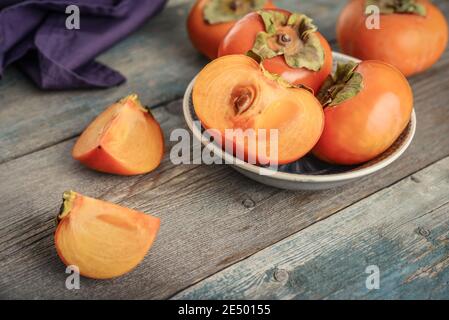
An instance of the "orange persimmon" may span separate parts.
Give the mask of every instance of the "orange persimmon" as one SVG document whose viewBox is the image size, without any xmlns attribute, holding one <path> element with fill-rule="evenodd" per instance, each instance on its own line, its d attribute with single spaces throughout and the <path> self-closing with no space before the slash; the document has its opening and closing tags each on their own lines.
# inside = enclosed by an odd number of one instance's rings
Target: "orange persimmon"
<svg viewBox="0 0 449 320">
<path fill-rule="evenodd" d="M 408 81 L 398 69 L 381 61 L 368 60 L 358 63 L 339 64 L 335 75 L 328 78 L 318 94 L 318 98 L 324 106 L 325 124 L 323 133 L 313 152 L 318 158 L 334 164 L 351 165 L 359 164 L 373 159 L 388 149 L 396 140 L 407 126 L 410 120 L 413 106 L 413 93 Z"/>
<path fill-rule="evenodd" d="M 300 158 L 310 151 L 318 140 L 323 130 L 324 122 L 322 106 L 311 92 L 303 88 L 292 87 L 289 83 L 280 77 L 267 72 L 253 59 L 244 55 L 228 55 L 217 59 L 208 64 L 198 75 L 193 88 L 193 103 L 196 114 L 204 127 L 214 132 L 222 146 L 227 146 L 227 142 L 233 143 L 233 151 L 238 155 L 243 153 L 242 160 L 255 159 L 258 164 L 284 164 L 292 162 Z M 254 132 L 254 136 L 245 136 L 243 140 L 239 140 L 237 136 L 230 136 L 226 133 L 227 129 L 234 130 L 250 131 Z M 270 129 L 277 130 L 277 140 L 271 141 Z M 276 143 L 277 149 L 270 149 L 272 143 Z M 259 133 L 259 129 L 265 129 L 265 135 Z M 257 150 L 249 147 L 258 145 Z M 278 150 L 274 154 L 270 150 Z"/>
<path fill-rule="evenodd" d="M 147 108 L 143 107 L 139 101 L 137 95 L 130 95 L 111 105 L 94 120 L 84 131 L 73 148 L 72 156 L 88 167 L 103 172 L 122 175 L 134 175 L 146 173 L 155 169 L 161 162 L 164 152 L 164 140 L 162 131 L 158 123 Z"/>
<path fill-rule="evenodd" d="M 433 65 L 442 56 L 448 41 L 448 25 L 446 19 L 440 10 L 428 0 L 404 0 L 400 1 L 390 0 L 351 0 L 345 7 L 339 17 L 337 27 L 337 36 L 338 42 L 344 53 L 357 57 L 363 60 L 381 60 L 397 67 L 404 75 L 409 76 L 424 71 Z M 372 17 L 371 4 L 380 8 L 379 25 L 370 25 Z"/>
<path fill-rule="evenodd" d="M 304 14 L 290 12 L 283 10 L 276 9 L 274 10 L 262 10 L 248 14 L 234 25 L 225 37 L 219 47 L 218 56 L 233 54 L 250 54 L 258 59 L 262 60 L 264 68 L 268 71 L 281 76 L 294 85 L 304 85 L 316 92 L 332 70 L 332 53 L 329 43 L 318 31 L 312 20 Z"/>
<path fill-rule="evenodd" d="M 190 12 L 187 22 L 187 30 L 192 43 L 196 49 L 211 59 L 216 59 L 219 44 L 235 22 L 246 14 L 252 11 L 264 8 L 275 8 L 271 0 L 197 0 Z"/>
<path fill-rule="evenodd" d="M 132 270 L 142 261 L 155 240 L 160 224 L 160 219 L 137 211 L 99 200 L 84 196 L 72 191 L 66 191 L 63 196 L 63 204 L 60 213 L 57 218 L 58 224 L 55 234 L 55 244 L 57 252 L 64 264 L 78 267 L 80 274 L 87 277 L 97 279 L 106 279 L 120 276 Z"/>
</svg>

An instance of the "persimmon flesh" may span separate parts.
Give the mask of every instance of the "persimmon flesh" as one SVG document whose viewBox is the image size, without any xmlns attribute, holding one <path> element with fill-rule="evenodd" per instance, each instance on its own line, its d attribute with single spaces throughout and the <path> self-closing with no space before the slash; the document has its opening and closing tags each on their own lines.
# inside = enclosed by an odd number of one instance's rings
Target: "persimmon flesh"
<svg viewBox="0 0 449 320">
<path fill-rule="evenodd" d="M 280 75 L 286 80 L 295 85 L 304 85 L 316 92 L 332 70 L 332 53 L 330 45 L 324 37 L 318 32 L 311 19 L 301 13 L 293 13 L 283 10 L 266 10 L 250 13 L 236 23 L 224 38 L 220 45 L 218 52 L 219 57 L 224 55 L 254 53 L 257 43 L 263 43 L 263 38 L 267 39 L 265 45 L 261 45 L 257 53 L 263 61 L 264 68 L 269 72 Z M 296 22 L 288 21 L 296 17 Z M 271 34 L 267 31 L 267 27 L 271 30 Z"/>
<path fill-rule="evenodd" d="M 218 48 L 221 41 L 236 22 L 241 16 L 254 10 L 265 8 L 275 8 L 271 0 L 197 0 L 190 12 L 187 22 L 187 28 L 190 39 L 196 49 L 211 59 L 216 59 Z"/>
<path fill-rule="evenodd" d="M 432 66 L 442 56 L 448 41 L 448 24 L 444 15 L 434 4 L 426 0 L 405 0 L 401 1 L 387 0 L 353 0 L 348 2 L 339 17 L 337 27 L 337 36 L 338 42 L 344 53 L 357 57 L 363 60 L 381 60 L 397 67 L 404 75 L 409 76 L 422 72 Z M 375 5 L 381 8 L 381 13 L 379 17 L 379 25 L 368 28 L 371 18 L 366 12 L 369 5 Z"/>
<path fill-rule="evenodd" d="M 322 107 L 319 102 L 309 90 L 288 86 L 286 81 L 268 73 L 253 59 L 244 55 L 228 55 L 217 59 L 208 64 L 199 74 L 195 82 L 193 90 L 193 102 L 195 111 L 205 128 L 218 133 L 220 143 L 226 143 L 232 140 L 235 154 L 243 150 L 244 156 L 242 160 L 255 159 L 257 163 L 284 164 L 292 162 L 300 158 L 310 151 L 318 140 L 323 129 L 324 124 Z M 226 134 L 226 129 L 235 130 L 253 130 L 256 134 L 244 141 L 240 141 L 234 137 Z M 271 138 L 270 129 L 277 130 L 277 150 L 276 154 L 271 154 Z M 259 148 L 255 151 L 251 147 L 251 143 L 266 149 Z M 266 129 L 265 135 L 258 135 L 259 129 Z"/>
<path fill-rule="evenodd" d="M 58 224 L 55 234 L 55 245 L 59 256 L 66 266 L 73 265 L 78 267 L 80 274 L 87 277 L 97 279 L 105 279 L 117 277 L 128 272 L 137 266 L 143 259 L 155 240 L 160 224 L 160 219 L 137 211 L 99 200 L 84 196 L 72 191 L 64 192 L 64 200 L 61 213 L 57 216 Z"/>
<path fill-rule="evenodd" d="M 155 169 L 161 162 L 164 152 L 164 140 L 162 131 L 158 123 L 148 110 L 141 105 L 136 95 L 130 95 L 113 104 L 98 116 L 84 131 L 73 148 L 72 156 L 88 167 L 103 172 L 121 175 L 134 175 L 146 173 Z"/>
</svg>

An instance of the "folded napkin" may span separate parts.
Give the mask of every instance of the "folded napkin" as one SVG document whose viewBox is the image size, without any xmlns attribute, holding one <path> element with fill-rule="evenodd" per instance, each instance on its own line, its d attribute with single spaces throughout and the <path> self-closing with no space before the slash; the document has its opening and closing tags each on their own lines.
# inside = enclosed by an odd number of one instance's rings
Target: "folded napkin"
<svg viewBox="0 0 449 320">
<path fill-rule="evenodd" d="M 124 77 L 119 73 L 93 60 L 96 56 L 133 31 L 148 19 L 160 11 L 165 4 L 167 0 L 21 0 L 0 0 L 0 76 L 8 65 L 16 62 L 23 71 L 42 89 L 97 88 L 115 86 L 125 81 Z M 73 11 L 66 12 L 66 8 L 70 5 L 76 5 L 80 12 L 80 29 L 66 29 L 66 23 L 67 19 Z"/>
</svg>

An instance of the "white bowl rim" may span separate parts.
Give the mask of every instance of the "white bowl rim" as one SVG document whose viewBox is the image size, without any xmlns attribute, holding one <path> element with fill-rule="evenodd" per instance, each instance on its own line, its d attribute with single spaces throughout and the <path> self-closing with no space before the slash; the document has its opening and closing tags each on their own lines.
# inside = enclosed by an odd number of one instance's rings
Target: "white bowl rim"
<svg viewBox="0 0 449 320">
<path fill-rule="evenodd" d="M 246 171 L 272 178 L 282 180 L 294 182 L 315 182 L 319 183 L 344 181 L 363 177 L 371 174 L 389 165 L 399 158 L 411 144 L 416 131 L 416 117 L 415 110 L 413 109 L 410 122 L 410 128 L 408 134 L 402 144 L 389 156 L 370 166 L 341 173 L 318 175 L 303 174 L 275 171 L 268 175 L 260 173 L 263 170 L 268 170 L 255 165 L 245 162 L 222 150 L 222 148 L 206 139 L 198 128 L 193 125 L 194 121 L 190 111 L 190 98 L 194 83 L 197 76 L 195 76 L 188 85 L 183 98 L 183 111 L 186 122 L 194 137 L 203 143 L 203 145 L 216 155 L 217 155 L 227 163 Z M 360 60 L 344 54 L 333 52 L 333 56 L 342 59 L 351 60 L 356 62 L 360 62 Z"/>
</svg>

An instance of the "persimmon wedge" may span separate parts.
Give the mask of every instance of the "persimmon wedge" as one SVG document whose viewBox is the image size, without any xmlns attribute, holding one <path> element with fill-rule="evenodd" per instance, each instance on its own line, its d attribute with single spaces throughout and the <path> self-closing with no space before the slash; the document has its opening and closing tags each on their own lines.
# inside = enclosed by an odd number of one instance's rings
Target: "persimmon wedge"
<svg viewBox="0 0 449 320">
<path fill-rule="evenodd" d="M 72 156 L 88 167 L 103 172 L 121 175 L 134 175 L 147 173 L 155 169 L 161 162 L 164 152 L 164 138 L 160 126 L 148 109 L 143 107 L 136 95 L 130 95 L 111 105 L 94 120 L 84 131 L 73 148 Z"/>
<path fill-rule="evenodd" d="M 218 58 L 207 65 L 199 74 L 195 82 L 193 90 L 193 102 L 195 111 L 203 126 L 211 131 L 214 137 L 219 136 L 218 141 L 226 147 L 232 142 L 234 154 L 246 161 L 253 158 L 257 164 L 284 164 L 292 162 L 302 157 L 311 150 L 320 137 L 324 124 L 324 118 L 322 106 L 310 91 L 302 88 L 292 87 L 288 82 L 276 75 L 270 74 L 253 59 L 244 55 L 229 55 Z M 253 132 L 253 135 L 245 135 L 243 140 L 232 134 L 240 130 L 246 132 Z M 275 130 L 277 136 L 274 141 L 271 132 Z"/>
<path fill-rule="evenodd" d="M 66 266 L 73 265 L 78 267 L 81 275 L 96 279 L 105 279 L 117 277 L 128 272 L 137 266 L 143 259 L 155 240 L 160 224 L 160 219 L 137 211 L 99 200 L 84 196 L 72 191 L 66 191 L 63 196 L 63 207 L 57 218 L 58 224 L 55 234 L 55 245 L 59 256 Z"/>
</svg>

